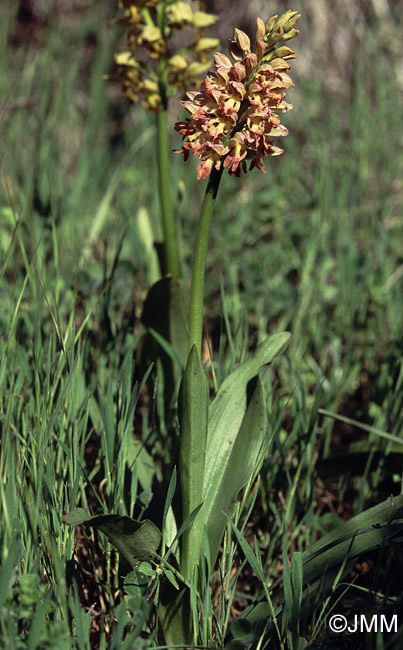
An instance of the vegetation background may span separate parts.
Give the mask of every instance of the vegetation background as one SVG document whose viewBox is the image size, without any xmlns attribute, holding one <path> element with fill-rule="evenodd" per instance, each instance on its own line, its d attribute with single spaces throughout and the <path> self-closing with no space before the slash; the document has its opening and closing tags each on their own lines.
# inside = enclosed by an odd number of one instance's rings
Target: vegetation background
<svg viewBox="0 0 403 650">
<path fill-rule="evenodd" d="M 104 539 L 79 529 L 77 535 L 61 523 L 63 513 L 83 504 L 95 512 L 117 512 L 147 515 L 154 461 L 164 462 L 166 425 L 160 385 L 152 396 L 131 373 L 139 340 L 141 305 L 156 272 L 151 240 L 159 237 L 153 118 L 139 106 L 127 107 L 117 86 L 107 84 L 102 76 L 111 71 L 114 48 L 125 46 L 119 27 L 109 25 L 118 7 L 108 0 L 4 0 L 0 7 L 0 415 L 1 437 L 0 464 L 0 648 L 148 648 L 151 642 L 138 636 L 139 621 L 119 586 L 116 556 Z M 207 285 L 207 330 L 218 382 L 268 334 L 287 329 L 293 333 L 288 355 L 277 362 L 271 374 L 270 419 L 273 437 L 246 534 L 257 539 L 269 582 L 281 574 L 284 534 L 289 550 L 304 550 L 322 533 L 367 507 L 402 492 L 402 446 L 386 439 L 387 432 L 403 439 L 403 353 L 402 298 L 403 294 L 402 7 L 400 0 L 347 0 L 291 2 L 218 0 L 205 3 L 207 10 L 221 15 L 213 30 L 225 45 L 235 26 L 253 34 L 256 20 L 293 8 L 302 12 L 292 73 L 296 88 L 289 94 L 295 109 L 284 118 L 290 132 L 283 156 L 268 163 L 268 175 L 253 173 L 239 179 L 224 177 L 212 230 Z M 205 186 L 196 180 L 196 161 L 172 155 L 172 173 L 185 267 L 189 272 L 196 223 Z M 401 609 L 402 556 L 396 553 L 369 555 L 356 565 L 349 581 L 361 586 L 342 601 L 346 612 L 371 589 L 389 595 Z M 309 618 L 300 631 L 313 647 L 359 648 L 357 637 L 333 638 L 323 622 Z M 226 613 L 232 619 L 259 593 L 259 583 L 246 564 L 239 577 L 237 595 Z M 182 114 L 179 104 L 171 101 L 172 125 Z M 377 636 L 377 648 L 389 647 L 387 637 Z M 172 129 L 172 149 L 179 145 Z M 218 576 L 213 597 L 221 590 Z"/>
</svg>

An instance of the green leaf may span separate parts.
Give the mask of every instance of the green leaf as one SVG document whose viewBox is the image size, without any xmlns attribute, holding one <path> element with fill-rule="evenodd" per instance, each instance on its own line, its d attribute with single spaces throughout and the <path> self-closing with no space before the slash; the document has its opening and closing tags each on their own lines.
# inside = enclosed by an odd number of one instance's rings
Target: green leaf
<svg viewBox="0 0 403 650">
<path fill-rule="evenodd" d="M 345 423 L 354 426 L 374 435 L 387 440 L 396 444 L 401 447 L 403 447 L 403 439 L 399 437 L 394 435 L 372 426 L 360 422 L 344 416 L 339 414 L 333 413 L 323 409 L 319 409 L 318 412 L 323 415 Z"/>
<path fill-rule="evenodd" d="M 64 524 L 69 525 L 78 525 L 83 523 L 87 521 L 91 517 L 85 509 L 81 508 L 78 508 L 68 513 L 64 514 L 62 520 Z"/>
<path fill-rule="evenodd" d="M 136 612 L 142 611 L 147 614 L 150 610 L 150 606 L 145 599 L 145 595 L 149 580 L 144 574 L 137 570 L 135 570 L 130 572 L 124 577 L 123 586 L 125 592 L 129 597 L 133 607 Z"/>
<path fill-rule="evenodd" d="M 219 390 L 210 408 L 203 489 L 202 523 L 206 523 L 212 562 L 214 564 L 226 523 L 225 513 L 231 517 L 237 494 L 252 476 L 260 460 L 267 430 L 267 408 L 263 385 L 260 377 L 255 379 L 261 367 L 270 362 L 286 348 L 290 337 L 290 333 L 279 333 L 269 338 L 258 347 L 252 359 L 245 362 L 226 378 Z"/>
<path fill-rule="evenodd" d="M 171 584 L 178 590 L 180 589 L 179 585 L 172 571 L 168 569 L 164 569 L 164 574 Z"/>
<path fill-rule="evenodd" d="M 156 573 L 155 567 L 154 569 L 149 562 L 141 562 L 141 563 L 138 568 L 138 571 L 149 577 L 154 577 Z"/>
<path fill-rule="evenodd" d="M 162 538 L 161 533 L 157 526 L 150 521 L 146 520 L 139 522 L 129 517 L 112 514 L 108 515 L 99 515 L 91 517 L 81 508 L 63 516 L 63 522 L 69 525 L 83 524 L 86 526 L 97 528 L 107 536 L 109 540 L 132 568 L 137 568 L 140 563 L 154 560 Z"/>
<path fill-rule="evenodd" d="M 230 440 L 234 433 L 238 431 L 245 413 L 247 405 L 247 394 L 246 389 L 249 381 L 258 374 L 261 367 L 269 363 L 277 356 L 284 351 L 288 344 L 291 335 L 287 331 L 272 336 L 258 346 L 252 358 L 243 363 L 224 380 L 210 408 L 208 436 L 206 454 L 206 462 L 214 458 L 217 445 L 216 440 L 218 433 L 222 436 L 222 430 L 227 429 L 226 439 Z M 212 468 L 210 473 L 214 472 Z"/>
<path fill-rule="evenodd" d="M 259 462 L 267 432 L 267 409 L 264 388 L 260 377 L 257 377 L 255 390 L 241 425 L 233 440 L 226 441 L 222 444 L 228 444 L 229 452 L 226 456 L 224 464 L 217 465 L 217 473 L 211 476 L 206 487 L 204 506 L 202 512 L 206 522 L 210 548 L 211 557 L 215 560 L 227 521 L 226 516 L 232 517 L 235 509 L 237 494 L 252 476 Z M 219 439 L 217 436 L 217 456 L 222 449 L 219 445 Z"/>
<path fill-rule="evenodd" d="M 401 541 L 403 534 L 403 496 L 393 497 L 361 513 L 329 533 L 313 545 L 302 557 L 304 591 L 301 598 L 301 605 L 300 616 L 304 616 L 317 605 L 315 597 L 322 599 L 332 591 L 336 576 L 340 579 L 349 571 L 356 559 L 369 552 Z M 243 616 L 253 623 L 266 618 L 270 615 L 267 603 L 260 602 L 245 611 Z M 281 582 L 280 579 L 271 585 L 271 590 Z M 282 604 L 278 610 L 279 614 L 283 608 Z M 300 581 L 299 575 L 296 583 Z"/>
<path fill-rule="evenodd" d="M 261 581 L 265 580 L 261 564 L 258 559 L 253 550 L 244 536 L 238 529 L 232 521 L 227 517 L 232 529 L 243 552 L 247 561 L 250 565 L 253 570 Z"/>
<path fill-rule="evenodd" d="M 159 630 L 159 639 L 160 643 L 165 645 L 169 648 L 177 646 L 180 648 L 189 644 L 192 637 L 192 626 L 190 604 L 190 593 L 188 588 L 183 586 L 178 590 L 170 581 L 164 573 L 160 586 L 160 596 L 158 608 Z"/>
<path fill-rule="evenodd" d="M 139 562 L 153 560 L 161 542 L 161 533 L 156 525 L 147 520 L 140 522 L 134 520 L 127 516 L 113 515 L 102 515 L 100 516 L 91 518 L 85 525 L 91 526 L 99 529 L 104 533 L 119 552 L 129 563 L 134 569 Z"/>
<path fill-rule="evenodd" d="M 353 560 L 370 551 L 388 544 L 403 533 L 403 523 L 400 518 L 403 514 L 403 496 L 392 498 L 367 510 L 330 532 L 312 546 L 308 551 L 303 554 L 303 576 L 304 586 L 308 583 L 312 584 L 320 579 L 326 571 L 339 567 L 346 558 Z"/>
<path fill-rule="evenodd" d="M 171 478 L 169 483 L 165 501 L 162 521 L 163 539 L 163 547 L 172 545 L 177 533 L 177 524 L 173 510 L 172 503 L 176 488 L 177 476 L 176 465 L 172 472 Z"/>
<path fill-rule="evenodd" d="M 180 476 L 182 500 L 182 522 L 202 503 L 203 484 L 205 461 L 205 450 L 207 433 L 209 397 L 208 385 L 198 353 L 196 345 L 192 345 L 181 386 L 179 404 L 179 411 L 181 431 L 180 456 Z M 193 572 L 193 567 L 198 565 L 201 547 L 203 526 L 203 520 L 200 512 L 192 524 L 183 532 L 181 547 L 181 570 L 186 579 L 190 579 Z"/>
</svg>

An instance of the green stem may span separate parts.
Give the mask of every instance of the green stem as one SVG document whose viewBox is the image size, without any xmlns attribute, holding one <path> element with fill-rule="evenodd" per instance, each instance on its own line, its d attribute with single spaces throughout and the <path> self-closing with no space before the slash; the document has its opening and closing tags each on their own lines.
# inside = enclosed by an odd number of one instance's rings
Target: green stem
<svg viewBox="0 0 403 650">
<path fill-rule="evenodd" d="M 181 277 L 181 265 L 177 241 L 177 237 L 171 191 L 170 166 L 170 156 L 168 130 L 168 94 L 167 57 L 164 53 L 158 60 L 158 80 L 161 99 L 161 104 L 157 116 L 157 146 L 158 168 L 158 181 L 164 239 L 163 250 L 163 274 L 169 273 L 177 277 Z M 158 25 L 165 39 L 165 21 L 166 3 L 162 2 L 157 8 Z"/>
<path fill-rule="evenodd" d="M 158 180 L 163 229 L 164 239 L 164 274 L 169 273 L 177 277 L 181 277 L 181 267 L 178 248 L 174 214 L 172 202 L 169 157 L 168 129 L 167 128 L 167 109 L 162 104 L 157 115 L 158 167 Z"/>
<path fill-rule="evenodd" d="M 190 303 L 189 334 L 188 344 L 189 352 L 194 344 L 195 344 L 201 359 L 202 346 L 203 306 L 206 259 L 207 253 L 209 232 L 211 221 L 223 169 L 222 164 L 218 171 L 215 167 L 213 167 L 209 179 L 202 207 L 198 225 L 193 261 Z"/>
</svg>

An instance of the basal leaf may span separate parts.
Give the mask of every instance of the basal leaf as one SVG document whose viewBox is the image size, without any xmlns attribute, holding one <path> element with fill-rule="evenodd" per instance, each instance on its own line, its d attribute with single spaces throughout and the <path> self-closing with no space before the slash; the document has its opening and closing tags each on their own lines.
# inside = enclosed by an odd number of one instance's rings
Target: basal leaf
<svg viewBox="0 0 403 650">
<path fill-rule="evenodd" d="M 155 559 L 155 555 L 161 543 L 161 533 L 157 526 L 150 521 L 146 520 L 139 522 L 126 516 L 114 515 L 100 515 L 92 518 L 84 524 L 97 528 L 104 533 L 119 552 L 134 569 L 141 562 Z"/>
<path fill-rule="evenodd" d="M 238 432 L 247 408 L 248 396 L 247 389 L 249 381 L 258 374 L 260 368 L 269 363 L 286 348 L 291 335 L 287 332 L 276 334 L 264 341 L 256 350 L 252 358 L 242 364 L 225 379 L 210 407 L 208 432 L 206 452 L 206 466 L 204 488 L 205 493 L 212 477 L 219 477 L 224 472 L 220 469 L 225 467 L 231 451 L 231 447 Z"/>
<path fill-rule="evenodd" d="M 98 515 L 91 517 L 86 513 L 84 509 L 80 508 L 63 516 L 63 522 L 69 525 L 83 524 L 101 530 L 129 564 L 133 568 L 137 568 L 141 562 L 147 562 L 155 559 L 155 555 L 161 543 L 161 533 L 157 526 L 150 521 L 146 520 L 139 522 L 129 517 L 112 514 L 104 515 Z"/>
<path fill-rule="evenodd" d="M 270 362 L 286 348 L 290 337 L 290 333 L 279 333 L 269 338 L 258 347 L 253 357 L 239 366 L 236 370 L 227 377 L 221 386 L 210 408 L 203 489 L 203 523 L 206 523 L 212 562 L 215 560 L 226 523 L 225 514 L 231 516 L 235 498 L 239 491 L 247 482 L 253 473 L 258 462 L 267 431 L 267 408 L 262 381 L 256 378 L 261 367 Z"/>
<path fill-rule="evenodd" d="M 302 555 L 303 583 L 304 590 L 301 600 L 301 616 L 305 616 L 315 605 L 318 595 L 322 600 L 325 595 L 331 592 L 336 575 L 340 572 L 340 568 L 344 567 L 339 577 L 340 579 L 350 570 L 351 566 L 357 558 L 369 552 L 401 541 L 403 534 L 403 496 L 393 497 L 363 512 L 324 536 Z M 266 618 L 270 615 L 267 603 L 260 602 L 244 612 L 243 616 L 253 623 Z M 281 579 L 271 585 L 271 590 L 280 583 Z M 276 612 L 281 615 L 282 604 Z M 299 584 L 302 578 L 298 576 Z"/>
<path fill-rule="evenodd" d="M 207 382 L 195 344 L 191 349 L 183 377 L 180 391 L 179 410 L 181 432 L 180 455 L 180 476 L 182 500 L 182 522 L 202 503 L 203 481 L 205 465 L 205 452 L 207 433 L 209 397 Z M 182 549 L 181 558 L 181 569 L 185 577 L 189 579 L 193 572 L 193 568 L 199 561 L 202 537 L 203 520 L 200 512 L 191 525 L 184 531 L 181 542 Z"/>
<path fill-rule="evenodd" d="M 237 494 L 251 477 L 258 463 L 267 432 L 267 410 L 264 387 L 259 376 L 256 382 L 256 387 L 240 427 L 233 440 L 226 442 L 229 446 L 229 452 L 226 456 L 226 463 L 218 466 L 218 473 L 210 475 L 209 483 L 205 488 L 205 498 L 202 513 L 203 519 L 206 523 L 210 549 L 211 558 L 215 561 L 224 530 L 227 523 L 227 514 L 230 518 L 234 512 Z"/>
</svg>

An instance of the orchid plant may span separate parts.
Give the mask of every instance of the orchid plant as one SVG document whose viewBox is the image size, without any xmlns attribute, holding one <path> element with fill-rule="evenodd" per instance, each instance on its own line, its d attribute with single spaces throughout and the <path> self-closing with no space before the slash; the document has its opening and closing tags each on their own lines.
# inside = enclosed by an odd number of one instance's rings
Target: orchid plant
<svg viewBox="0 0 403 650">
<path fill-rule="evenodd" d="M 179 90 L 185 91 L 198 86 L 200 82 L 200 75 L 206 72 L 210 66 L 209 54 L 218 46 L 219 40 L 204 36 L 204 29 L 216 23 L 217 17 L 204 11 L 194 11 L 186 2 L 167 0 L 121 0 L 119 4 L 123 14 L 114 21 L 127 28 L 127 41 L 128 49 L 115 55 L 117 71 L 108 78 L 121 83 L 123 94 L 130 103 L 136 103 L 140 98 L 145 109 L 157 116 L 157 147 L 158 181 L 164 239 L 161 266 L 162 274 L 169 273 L 175 276 L 181 276 L 181 262 L 178 247 L 169 173 L 169 153 L 167 111 L 169 98 Z M 187 44 L 182 42 L 180 48 L 172 52 L 177 34 L 185 29 L 192 35 L 192 40 Z"/>
<path fill-rule="evenodd" d="M 265 172 L 264 159 L 283 153 L 274 140 L 288 133 L 279 116 L 293 107 L 284 100 L 293 84 L 288 72 L 295 54 L 285 43 L 299 34 L 295 25 L 301 16 L 293 10 L 265 20 L 258 18 L 253 48 L 248 34 L 237 28 L 229 45 L 229 55 L 214 53 L 214 70 L 195 88 L 198 75 L 207 68 L 205 57 L 217 41 L 203 37 L 203 29 L 215 21 L 215 17 L 202 11 L 193 12 L 188 3 L 157 0 L 121 0 L 124 16 L 119 21 L 128 27 L 129 51 L 117 55 L 118 71 L 116 77 L 122 84 L 125 96 L 135 102 L 140 96 L 145 107 L 157 115 L 160 196 L 165 230 L 166 271 L 177 277 L 181 272 L 170 193 L 168 171 L 167 103 L 169 94 L 179 87 L 187 91 L 187 98 L 181 103 L 191 117 L 174 125 L 184 142 L 178 151 L 187 160 L 191 151 L 199 158 L 197 179 L 208 179 L 197 231 L 192 270 L 186 363 L 181 378 L 177 407 L 179 422 L 178 455 L 172 459 L 173 471 L 166 494 L 162 531 L 150 520 L 137 521 L 127 516 L 108 514 L 92 516 L 80 508 L 64 516 L 66 524 L 82 524 L 100 529 L 117 549 L 128 569 L 124 587 L 138 597 L 138 606 L 146 621 L 153 603 L 157 613 L 159 642 L 170 648 L 199 644 L 198 623 L 225 530 L 229 525 L 247 558 L 264 585 L 265 581 L 259 553 L 254 553 L 233 523 L 239 492 L 254 481 L 268 445 L 267 402 L 263 377 L 264 367 L 286 348 L 290 335 L 286 331 L 275 334 L 259 345 L 255 352 L 225 379 L 212 400 L 201 358 L 205 269 L 209 232 L 221 177 L 225 170 L 236 176 L 255 169 Z M 355 518 L 340 532 L 324 539 L 302 557 L 296 553 L 293 566 L 284 568 L 284 598 L 275 609 L 267 584 L 263 601 L 245 611 L 240 645 L 230 637 L 219 639 L 220 648 L 258 647 L 268 627 L 258 626 L 262 619 L 271 621 L 271 632 L 280 648 L 284 648 L 284 626 L 280 626 L 279 619 L 284 611 L 301 609 L 302 589 L 307 593 L 322 580 L 326 567 L 348 569 L 350 559 L 369 545 L 377 545 L 384 533 L 377 528 L 380 520 L 390 523 L 403 506 L 400 502 L 380 504 L 364 519 Z M 168 55 L 167 43 L 172 34 L 184 26 L 196 29 L 193 44 Z M 331 589 L 334 579 L 331 575 L 326 588 Z M 148 59 L 140 60 L 139 48 Z"/>
</svg>

